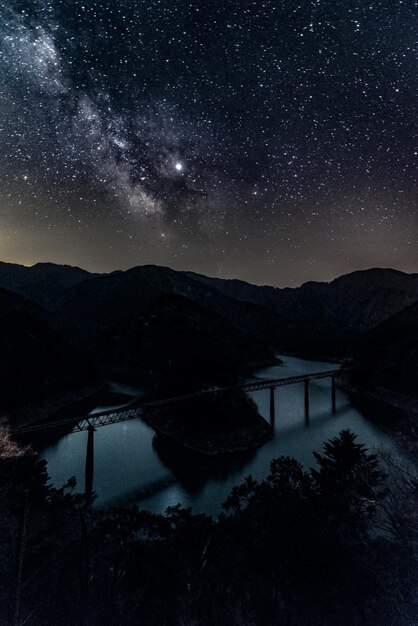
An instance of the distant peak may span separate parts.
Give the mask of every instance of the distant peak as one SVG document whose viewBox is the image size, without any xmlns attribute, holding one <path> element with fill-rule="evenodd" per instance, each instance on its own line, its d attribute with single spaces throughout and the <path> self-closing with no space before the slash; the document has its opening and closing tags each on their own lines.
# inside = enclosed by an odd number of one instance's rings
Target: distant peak
<svg viewBox="0 0 418 626">
<path fill-rule="evenodd" d="M 404 279 L 415 275 L 411 274 L 408 274 L 402 271 L 391 268 L 381 268 L 377 267 L 375 268 L 370 268 L 362 270 L 357 270 L 353 272 L 346 274 L 336 278 L 331 282 L 333 283 L 350 280 L 365 280 L 378 279 L 397 278 Z"/>
<path fill-rule="evenodd" d="M 50 262 L 39 262 L 31 266 L 25 266 L 29 269 L 41 268 L 50 269 L 62 269 L 75 271 L 84 273 L 89 274 L 90 272 L 77 266 L 73 266 L 68 264 L 58 264 Z"/>
</svg>

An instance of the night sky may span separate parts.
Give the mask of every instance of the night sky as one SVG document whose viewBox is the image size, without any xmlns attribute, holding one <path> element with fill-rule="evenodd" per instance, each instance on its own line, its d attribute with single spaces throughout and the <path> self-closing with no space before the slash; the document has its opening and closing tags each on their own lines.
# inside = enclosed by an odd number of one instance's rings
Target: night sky
<svg viewBox="0 0 418 626">
<path fill-rule="evenodd" d="M 417 186 L 418 4 L 415 0 L 36 0 L 18 1 L 0 1 L 0 260 L 29 264 L 49 260 L 103 272 L 148 263 L 277 285 L 296 285 L 307 280 L 328 280 L 347 271 L 375 266 L 390 266 L 407 271 L 418 271 L 418 215 Z"/>
</svg>

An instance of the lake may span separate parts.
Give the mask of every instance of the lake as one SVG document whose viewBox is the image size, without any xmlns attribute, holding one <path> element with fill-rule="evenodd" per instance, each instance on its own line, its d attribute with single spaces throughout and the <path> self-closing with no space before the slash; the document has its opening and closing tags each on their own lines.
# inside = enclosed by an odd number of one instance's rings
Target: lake
<svg viewBox="0 0 418 626">
<path fill-rule="evenodd" d="M 353 406 L 346 392 L 337 389 L 337 410 L 334 416 L 331 410 L 331 379 L 323 379 L 310 382 L 310 420 L 306 423 L 304 408 L 304 384 L 298 384 L 276 388 L 275 397 L 276 410 L 274 439 L 258 449 L 230 457 L 208 458 L 191 453 L 179 446 L 162 441 L 156 437 L 152 428 L 139 419 L 98 428 L 95 434 L 95 454 L 94 489 L 97 495 L 95 506 L 137 503 L 141 508 L 157 513 L 179 503 L 197 513 L 217 514 L 232 488 L 250 474 L 257 479 L 263 479 L 269 472 L 271 460 L 284 455 L 296 458 L 307 468 L 314 465 L 313 451 L 320 451 L 325 440 L 335 436 L 343 429 L 349 428 L 358 435 L 358 441 L 364 443 L 370 449 L 385 449 L 402 461 L 406 461 L 402 452 L 385 432 L 369 421 Z M 64 436 L 56 443 L 45 448 L 41 453 L 48 463 L 48 470 L 53 486 L 62 486 L 70 476 L 76 476 L 78 488 L 83 491 L 87 432 L 79 432 Z M 251 380 L 265 380 L 332 369 L 337 367 L 333 364 L 279 355 L 283 363 L 259 371 Z M 250 393 L 258 407 L 259 413 L 269 420 L 269 389 Z"/>
</svg>

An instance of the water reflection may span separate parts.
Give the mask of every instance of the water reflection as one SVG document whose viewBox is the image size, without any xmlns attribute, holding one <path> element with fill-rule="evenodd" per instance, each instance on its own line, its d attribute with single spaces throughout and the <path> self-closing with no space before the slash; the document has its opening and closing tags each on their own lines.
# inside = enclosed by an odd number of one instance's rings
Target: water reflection
<svg viewBox="0 0 418 626">
<path fill-rule="evenodd" d="M 153 445 L 163 465 L 168 468 L 174 477 L 193 498 L 197 498 L 209 480 L 224 482 L 236 475 L 241 475 L 243 470 L 254 457 L 256 452 L 252 450 L 241 453 L 216 457 L 204 456 L 187 449 L 166 438 L 158 436 L 154 438 Z"/>
<path fill-rule="evenodd" d="M 336 435 L 344 428 L 349 428 L 358 434 L 358 439 L 370 448 L 384 448 L 401 460 L 403 456 L 389 436 L 368 420 L 352 405 L 348 395 L 337 389 L 336 402 L 336 414 L 332 413 L 331 379 L 322 379 L 309 383 L 309 419 L 305 414 L 304 384 L 299 384 L 275 389 L 275 402 L 274 439 L 257 450 L 224 458 L 209 458 L 194 454 L 177 445 L 157 437 L 150 427 L 139 420 L 98 428 L 95 434 L 95 465 L 94 488 L 98 496 L 96 505 L 120 504 L 124 502 L 138 502 L 142 508 L 158 513 L 179 502 L 197 512 L 216 514 L 234 486 L 240 483 L 250 473 L 257 479 L 263 479 L 268 473 L 272 459 L 282 455 L 295 457 L 308 468 L 314 464 L 312 451 L 321 449 L 324 441 Z M 84 485 L 84 468 L 87 433 L 76 433 L 64 437 L 44 450 L 43 455 L 48 462 L 49 471 L 53 484 L 60 486 L 71 476 L 75 475 L 81 490 Z M 258 373 L 254 380 L 263 380 L 332 369 L 329 363 L 312 362 L 283 356 L 284 365 L 268 368 Z M 270 422 L 270 389 L 251 393 L 261 415 Z"/>
</svg>

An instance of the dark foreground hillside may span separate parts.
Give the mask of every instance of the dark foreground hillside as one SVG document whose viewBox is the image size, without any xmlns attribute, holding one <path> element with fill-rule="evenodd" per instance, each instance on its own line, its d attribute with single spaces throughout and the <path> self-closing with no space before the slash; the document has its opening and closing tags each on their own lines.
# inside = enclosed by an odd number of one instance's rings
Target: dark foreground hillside
<svg viewBox="0 0 418 626">
<path fill-rule="evenodd" d="M 402 626 L 418 623 L 416 585 L 418 574 L 417 548 L 418 542 L 417 504 L 418 482 L 391 465 L 389 476 L 378 458 L 365 450 L 347 430 L 340 436 L 326 443 L 322 452 L 316 456 L 317 469 L 306 472 L 294 459 L 282 458 L 272 461 L 270 476 L 258 484 L 250 476 L 243 485 L 234 489 L 224 506 L 224 514 L 217 520 L 176 507 L 169 509 L 164 516 L 151 514 L 134 507 L 93 512 L 83 496 L 72 495 L 73 481 L 58 491 L 47 485 L 46 465 L 33 455 L 21 452 L 2 431 L 0 462 L 0 621 L 4 625 L 53 626 L 100 625 L 119 626 L 268 626 L 284 624 L 291 626 Z"/>
</svg>

